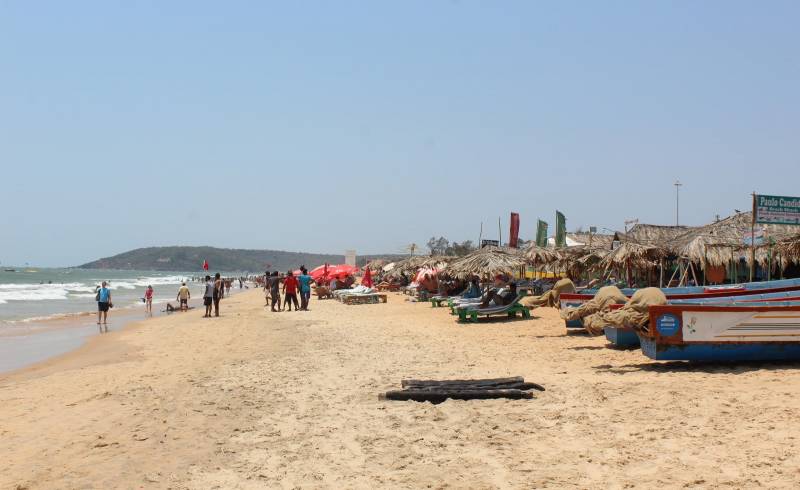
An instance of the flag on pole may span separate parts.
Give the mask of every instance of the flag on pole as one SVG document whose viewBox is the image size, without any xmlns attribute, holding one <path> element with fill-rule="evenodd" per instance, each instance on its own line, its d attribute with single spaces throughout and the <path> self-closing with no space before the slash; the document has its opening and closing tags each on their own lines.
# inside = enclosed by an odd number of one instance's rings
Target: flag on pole
<svg viewBox="0 0 800 490">
<path fill-rule="evenodd" d="M 536 245 L 540 247 L 546 247 L 547 243 L 548 223 L 541 220 L 538 220 L 536 236 Z"/>
<path fill-rule="evenodd" d="M 557 210 L 556 215 L 556 247 L 566 247 L 566 220 L 564 214 Z"/>
<path fill-rule="evenodd" d="M 204 260 L 203 264 L 202 266 L 205 271 L 208 271 L 209 269 L 209 265 L 207 260 Z"/>
<path fill-rule="evenodd" d="M 510 221 L 510 234 L 509 247 L 514 248 L 518 248 L 519 231 L 520 223 L 519 214 L 512 211 Z"/>
</svg>

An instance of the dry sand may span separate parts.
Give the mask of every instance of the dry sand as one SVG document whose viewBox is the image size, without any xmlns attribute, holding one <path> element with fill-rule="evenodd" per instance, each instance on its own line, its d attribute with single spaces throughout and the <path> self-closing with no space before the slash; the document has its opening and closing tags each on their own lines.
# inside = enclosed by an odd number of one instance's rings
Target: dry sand
<svg viewBox="0 0 800 490">
<path fill-rule="evenodd" d="M 800 487 L 799 364 L 710 365 L 665 364 L 648 361 L 639 352 L 607 349 L 604 339 L 566 334 L 555 310 L 539 309 L 534 320 L 461 326 L 443 309 L 405 302 L 403 296 L 391 295 L 388 305 L 345 306 L 331 301 L 312 301 L 312 312 L 271 314 L 263 309 L 261 293 L 254 291 L 223 301 L 222 318 L 206 320 L 197 311 L 153 319 L 91 341 L 73 353 L 0 378 L 0 488 L 454 488 Z M 441 405 L 378 401 L 378 393 L 399 387 L 400 378 L 500 377 L 518 375 L 547 386 L 534 400 L 449 401 Z"/>
</svg>

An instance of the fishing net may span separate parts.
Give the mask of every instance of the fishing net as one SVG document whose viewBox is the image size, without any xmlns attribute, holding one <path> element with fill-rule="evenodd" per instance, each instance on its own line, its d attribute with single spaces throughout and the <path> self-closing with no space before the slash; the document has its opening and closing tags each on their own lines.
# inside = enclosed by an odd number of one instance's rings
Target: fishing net
<svg viewBox="0 0 800 490">
<path fill-rule="evenodd" d="M 521 303 L 527 307 L 539 307 L 543 306 L 554 307 L 560 307 L 560 293 L 575 293 L 575 288 L 574 283 L 569 279 L 565 278 L 560 280 L 555 283 L 552 289 L 539 296 L 524 297 Z"/>
<path fill-rule="evenodd" d="M 604 326 L 630 327 L 640 331 L 643 331 L 649 320 L 649 307 L 655 305 L 663 305 L 667 303 L 666 295 L 658 288 L 651 287 L 638 290 L 624 306 L 618 310 L 598 313 L 599 314 Z M 594 321 L 590 321 L 590 324 L 595 327 Z"/>
</svg>

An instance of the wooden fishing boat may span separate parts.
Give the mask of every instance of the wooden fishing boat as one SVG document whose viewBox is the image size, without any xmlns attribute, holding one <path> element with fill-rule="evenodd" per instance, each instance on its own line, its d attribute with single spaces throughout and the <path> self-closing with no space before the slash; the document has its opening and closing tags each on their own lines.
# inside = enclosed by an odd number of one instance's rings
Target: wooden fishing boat
<svg viewBox="0 0 800 490">
<path fill-rule="evenodd" d="M 661 288 L 669 300 L 688 299 L 707 299 L 746 296 L 756 294 L 765 294 L 783 292 L 800 291 L 800 278 L 748 283 L 733 285 Z M 568 307 L 577 307 L 593 298 L 598 290 L 584 290 L 579 293 L 562 293 L 559 298 L 562 309 Z M 629 297 L 637 290 L 634 289 L 621 289 L 622 293 Z"/>
<path fill-rule="evenodd" d="M 639 332 L 642 351 L 647 357 L 657 360 L 698 360 L 721 361 L 770 360 L 800 360 L 800 302 L 794 301 L 737 302 L 726 304 L 687 304 L 656 306 L 650 308 L 650 327 L 646 333 Z"/>
<path fill-rule="evenodd" d="M 745 296 L 730 296 L 718 298 L 702 298 L 678 300 L 669 300 L 670 305 L 692 304 L 697 305 L 722 305 L 735 303 L 738 304 L 748 304 L 760 302 L 770 303 L 783 302 L 800 302 L 800 292 L 796 291 L 756 294 Z M 605 326 L 604 331 L 606 337 L 609 342 L 616 347 L 636 347 L 640 346 L 640 340 L 634 329 L 627 327 Z M 612 310 L 621 308 L 624 305 L 611 305 Z"/>
</svg>

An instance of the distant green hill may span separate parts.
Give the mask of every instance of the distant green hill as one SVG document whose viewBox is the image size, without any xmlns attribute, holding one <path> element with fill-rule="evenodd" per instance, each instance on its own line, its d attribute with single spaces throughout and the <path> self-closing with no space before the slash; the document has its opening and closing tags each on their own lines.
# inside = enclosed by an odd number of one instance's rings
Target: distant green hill
<svg viewBox="0 0 800 490">
<path fill-rule="evenodd" d="M 305 265 L 310 269 L 325 263 L 339 264 L 344 262 L 344 255 L 318 254 L 265 250 L 228 249 L 209 247 L 172 246 L 174 247 L 152 247 L 135 249 L 112 257 L 103 258 L 80 266 L 80 268 L 95 269 L 172 271 L 201 271 L 204 259 L 209 262 L 210 271 L 239 272 L 262 272 L 269 269 L 284 271 Z M 386 258 L 392 260 L 402 258 L 396 255 L 358 256 L 358 265 L 362 265 L 373 258 Z"/>
</svg>

